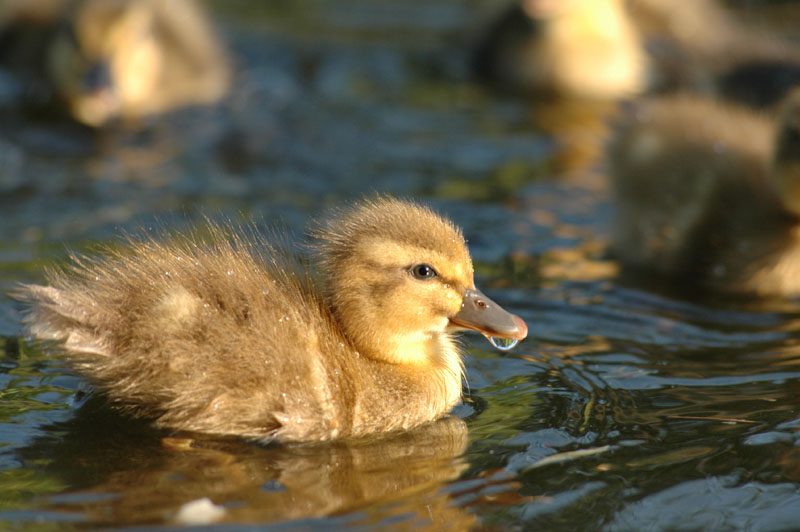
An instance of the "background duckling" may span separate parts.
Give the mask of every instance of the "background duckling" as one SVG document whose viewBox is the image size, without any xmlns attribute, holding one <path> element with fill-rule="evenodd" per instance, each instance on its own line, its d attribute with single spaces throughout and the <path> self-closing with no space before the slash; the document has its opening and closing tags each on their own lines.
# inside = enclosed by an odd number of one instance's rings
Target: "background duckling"
<svg viewBox="0 0 800 532">
<path fill-rule="evenodd" d="M 649 101 L 635 107 L 618 129 L 608 148 L 609 163 L 617 214 L 613 237 L 613 249 L 623 263 L 663 274 L 683 276 L 694 282 L 727 291 L 766 294 L 800 294 L 800 244 L 798 230 L 800 209 L 800 92 L 795 90 L 786 98 L 779 119 L 775 122 L 745 109 L 687 96 L 681 96 Z"/>
<path fill-rule="evenodd" d="M 622 0 L 523 0 L 514 4 L 495 21 L 480 44 L 474 59 L 474 67 L 478 74 L 511 89 L 570 96 L 607 99 L 635 95 L 647 88 L 648 60 L 643 48 L 638 31 L 625 12 Z"/>
<path fill-rule="evenodd" d="M 211 433 L 237 435 L 260 440 L 323 440 L 412 427 L 445 415 L 461 396 L 462 364 L 451 332 L 467 327 L 488 335 L 520 340 L 528 334 L 523 320 L 503 310 L 474 288 L 472 263 L 461 233 L 453 224 L 424 207 L 392 199 L 379 199 L 358 204 L 316 231 L 322 276 L 325 280 L 324 295 L 317 292 L 303 269 L 285 254 L 261 240 L 211 227 L 209 241 L 203 242 L 196 236 L 165 243 L 147 240 L 96 259 L 77 258 L 68 271 L 49 273 L 50 286 L 25 285 L 16 295 L 30 306 L 30 332 L 39 339 L 61 342 L 68 358 L 114 401 L 138 415 L 155 418 L 157 426 Z"/>
<path fill-rule="evenodd" d="M 51 97 L 61 102 L 75 119 L 90 126 L 100 126 L 114 118 L 130 119 L 161 113 L 182 106 L 213 103 L 224 95 L 229 85 L 230 71 L 227 58 L 201 7 L 192 0 L 80 0 L 76 2 L 53 0 L 34 0 L 25 2 L 11 1 L 0 14 L 0 41 L 4 49 L 0 57 L 3 63 L 27 78 L 26 83 L 36 85 L 46 80 L 46 87 L 33 90 L 42 101 L 41 93 L 52 93 Z"/>
<path fill-rule="evenodd" d="M 572 97 L 615 99 L 656 91 L 692 90 L 761 107 L 773 104 L 800 82 L 800 52 L 794 44 L 760 31 L 739 20 L 714 0 L 694 0 L 690 3 L 662 0 L 518 0 L 492 24 L 474 57 L 474 69 L 482 76 L 514 89 Z"/>
</svg>

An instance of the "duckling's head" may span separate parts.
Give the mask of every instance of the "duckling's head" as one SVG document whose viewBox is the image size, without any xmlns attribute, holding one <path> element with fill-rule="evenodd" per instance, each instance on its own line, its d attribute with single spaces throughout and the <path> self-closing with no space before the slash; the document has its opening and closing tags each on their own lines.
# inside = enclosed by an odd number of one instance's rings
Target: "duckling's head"
<svg viewBox="0 0 800 532">
<path fill-rule="evenodd" d="M 520 340 L 527 335 L 527 326 L 520 318 L 507 312 L 479 292 L 474 286 L 472 262 L 462 234 L 458 228 L 429 209 L 413 203 L 387 198 L 381 198 L 359 204 L 329 222 L 313 234 L 319 241 L 321 267 L 326 279 L 327 297 L 336 320 L 359 353 L 384 362 L 420 365 L 452 364 L 457 355 L 449 332 L 458 329 L 472 329 L 489 336 Z"/>
<path fill-rule="evenodd" d="M 800 88 L 795 88 L 783 100 L 777 125 L 773 169 L 773 177 L 781 199 L 785 207 L 794 214 L 800 216 Z"/>
<path fill-rule="evenodd" d="M 161 58 L 153 30 L 153 13 L 146 1 L 114 0 L 91 1 L 79 2 L 69 17 L 63 20 L 49 48 L 47 68 L 58 96 L 64 101 L 72 115 L 79 121 L 91 126 L 99 126 L 121 114 L 124 104 L 152 95 L 161 67 Z"/>
</svg>

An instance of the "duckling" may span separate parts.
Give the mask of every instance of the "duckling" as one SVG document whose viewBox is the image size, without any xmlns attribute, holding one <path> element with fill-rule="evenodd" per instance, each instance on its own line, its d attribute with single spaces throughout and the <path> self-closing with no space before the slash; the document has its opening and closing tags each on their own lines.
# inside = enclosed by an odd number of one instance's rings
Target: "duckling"
<svg viewBox="0 0 800 532">
<path fill-rule="evenodd" d="M 230 71 L 227 58 L 201 7 L 192 0 L 23 0 L 10 0 L 0 11 L 0 42 L 4 46 L 0 59 L 35 87 L 36 100 L 54 99 L 61 103 L 77 121 L 96 128 L 116 118 L 129 120 L 162 113 L 183 106 L 212 103 L 220 99 L 228 90 Z"/>
<path fill-rule="evenodd" d="M 130 243 L 129 248 L 92 259 L 76 257 L 70 269 L 48 275 L 50 286 L 22 285 L 15 295 L 29 306 L 29 331 L 37 339 L 59 342 L 70 361 L 115 403 L 141 417 L 153 418 L 157 427 L 238 436 L 259 441 L 321 441 L 410 428 L 436 419 L 447 413 L 460 399 L 463 367 L 452 332 L 469 328 L 490 337 L 521 340 L 527 335 L 527 326 L 519 317 L 507 312 L 474 287 L 472 262 L 460 229 L 424 206 L 391 198 L 378 198 L 358 203 L 313 231 L 321 287 L 289 253 L 239 231 L 210 226 L 210 241 L 203 243 L 197 235 L 164 242 L 153 239 Z"/>
<path fill-rule="evenodd" d="M 510 7 L 491 27 L 480 45 L 474 58 L 474 68 L 478 74 L 514 90 L 595 99 L 611 99 L 636 95 L 648 87 L 648 60 L 638 31 L 625 12 L 623 0 L 522 0 Z"/>
<path fill-rule="evenodd" d="M 684 95 L 646 101 L 635 107 L 619 125 L 608 147 L 609 168 L 617 213 L 612 246 L 617 257 L 625 264 L 666 275 L 681 276 L 716 290 L 771 295 L 800 294 L 800 90 L 795 90 L 785 98 L 778 118 L 773 120 L 744 108 Z"/>
<path fill-rule="evenodd" d="M 491 27 L 474 57 L 474 68 L 480 75 L 516 90 L 590 99 L 618 99 L 649 92 L 691 90 L 759 107 L 769 107 L 800 82 L 800 53 L 793 44 L 763 33 L 744 24 L 713 0 L 694 0 L 688 3 L 664 0 L 518 0 Z"/>
</svg>

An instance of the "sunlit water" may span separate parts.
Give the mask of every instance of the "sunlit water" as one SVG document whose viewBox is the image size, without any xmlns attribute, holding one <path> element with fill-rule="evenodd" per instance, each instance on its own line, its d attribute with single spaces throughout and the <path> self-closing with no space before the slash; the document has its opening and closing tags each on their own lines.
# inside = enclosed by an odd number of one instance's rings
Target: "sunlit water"
<svg viewBox="0 0 800 532">
<path fill-rule="evenodd" d="M 603 128 L 571 109 L 563 114 L 580 120 L 542 124 L 542 117 L 561 116 L 558 108 L 535 109 L 521 99 L 495 94 L 468 81 L 463 56 L 487 6 L 467 2 L 307 1 L 265 3 L 246 13 L 247 2 L 220 2 L 219 19 L 239 57 L 239 82 L 230 100 L 220 109 L 183 114 L 139 133 L 111 133 L 100 139 L 65 125 L 32 124 L 10 114 L 0 123 L 0 288 L 4 292 L 18 281 L 42 281 L 44 266 L 66 259 L 68 248 L 89 249 L 124 230 L 185 227 L 206 215 L 281 224 L 301 238 L 309 217 L 364 193 L 385 192 L 421 199 L 462 225 L 474 257 L 478 286 L 529 324 L 529 338 L 503 354 L 478 335 L 465 336 L 465 401 L 450 418 L 421 429 L 376 440 L 275 448 L 160 433 L 108 410 L 63 363 L 22 340 L 19 307 L 0 296 L 0 529 L 26 530 L 178 526 L 181 506 L 204 497 L 223 510 L 222 525 L 236 531 L 257 523 L 261 529 L 602 530 L 797 530 L 800 526 L 800 307 L 795 302 L 716 299 L 651 279 L 622 276 L 603 253 L 610 207 L 591 157 Z"/>
</svg>

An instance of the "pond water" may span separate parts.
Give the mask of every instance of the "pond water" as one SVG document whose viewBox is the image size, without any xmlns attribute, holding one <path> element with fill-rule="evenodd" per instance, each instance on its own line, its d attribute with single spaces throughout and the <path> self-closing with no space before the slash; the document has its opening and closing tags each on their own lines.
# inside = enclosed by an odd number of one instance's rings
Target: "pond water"
<svg viewBox="0 0 800 532">
<path fill-rule="evenodd" d="M 699 294 L 665 282 L 623 275 L 604 253 L 611 210 L 597 158 L 607 106 L 548 104 L 496 93 L 469 80 L 465 59 L 476 30 L 498 4 L 473 1 L 305 0 L 257 2 L 218 0 L 214 14 L 237 58 L 237 82 L 231 97 L 220 108 L 181 113 L 134 133 L 114 130 L 97 136 L 70 125 L 29 122 L 5 110 L 0 130 L 0 293 L 21 281 L 42 281 L 44 267 L 64 261 L 70 249 L 89 250 L 125 231 L 155 226 L 182 229 L 208 216 L 282 225 L 301 239 L 309 219 L 342 202 L 377 192 L 407 196 L 431 205 L 463 227 L 475 262 L 478 286 L 529 324 L 529 337 L 508 354 L 495 350 L 479 335 L 465 336 L 467 378 L 464 403 L 447 419 L 415 431 L 367 441 L 264 448 L 236 441 L 197 440 L 189 450 L 179 435 L 163 434 L 107 409 L 61 361 L 23 339 L 18 305 L 0 294 L 0 529 L 177 528 L 180 505 L 207 497 L 226 512 L 215 526 L 222 530 L 631 530 L 796 530 L 800 528 L 800 310 L 798 301 L 733 299 Z"/>
</svg>

